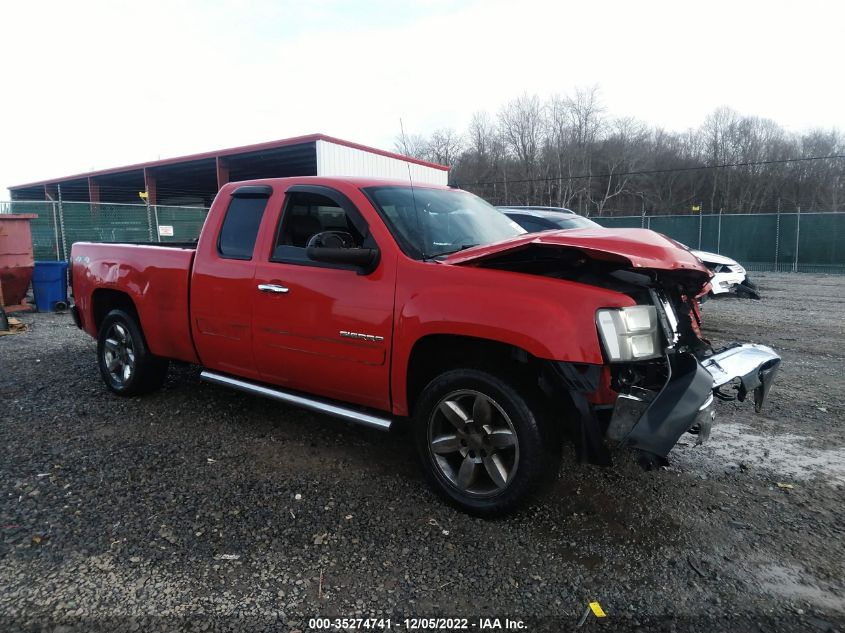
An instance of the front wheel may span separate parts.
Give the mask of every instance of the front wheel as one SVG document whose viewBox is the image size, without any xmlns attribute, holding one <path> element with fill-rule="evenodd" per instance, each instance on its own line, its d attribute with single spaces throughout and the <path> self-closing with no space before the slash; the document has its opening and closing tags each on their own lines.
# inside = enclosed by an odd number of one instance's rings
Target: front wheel
<svg viewBox="0 0 845 633">
<path fill-rule="evenodd" d="M 166 377 L 169 362 L 150 353 L 135 315 L 119 309 L 108 312 L 101 325 L 98 337 L 98 364 L 103 379 L 107 387 L 117 395 L 126 396 L 140 395 L 155 390 L 162 385 Z"/>
<path fill-rule="evenodd" d="M 538 404 L 529 405 L 529 400 L 507 382 L 491 374 L 473 369 L 456 369 L 441 374 L 425 388 L 415 409 L 415 441 L 423 470 L 430 484 L 440 495 L 463 510 L 476 515 L 488 517 L 505 514 L 519 506 L 555 466 L 556 447 L 544 444 L 545 434 Z"/>
</svg>

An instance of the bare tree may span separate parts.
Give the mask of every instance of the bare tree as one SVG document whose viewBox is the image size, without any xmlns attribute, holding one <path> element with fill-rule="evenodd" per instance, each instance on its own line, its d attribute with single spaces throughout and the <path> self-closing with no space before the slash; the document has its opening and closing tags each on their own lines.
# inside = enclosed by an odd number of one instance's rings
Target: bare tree
<svg viewBox="0 0 845 633">
<path fill-rule="evenodd" d="M 443 128 L 434 131 L 428 141 L 427 146 L 427 153 L 426 160 L 440 164 L 450 166 L 456 161 L 463 147 L 464 142 L 462 137 L 450 128 Z"/>
<path fill-rule="evenodd" d="M 631 118 L 614 120 L 610 125 L 609 131 L 599 145 L 595 163 L 603 172 L 596 178 L 597 186 L 588 190 L 587 195 L 599 216 L 603 215 L 604 209 L 609 201 L 629 191 L 629 185 L 634 171 L 639 168 L 641 155 L 640 150 L 647 138 L 647 131 L 645 125 Z"/>
<path fill-rule="evenodd" d="M 539 98 L 535 95 L 531 97 L 527 94 L 508 103 L 500 110 L 498 119 L 502 136 L 508 148 L 512 152 L 522 168 L 522 173 L 525 186 L 525 196 L 526 204 L 530 203 L 534 193 L 534 179 L 538 172 L 538 163 L 543 131 L 543 108 Z"/>
<path fill-rule="evenodd" d="M 496 131 L 494 123 L 488 113 L 481 111 L 474 114 L 471 119 L 467 136 L 467 151 L 474 153 L 481 160 L 486 160 L 491 154 L 493 150 L 493 145 L 495 141 Z"/>
<path fill-rule="evenodd" d="M 407 134 L 400 133 L 394 140 L 394 145 L 395 151 L 404 155 L 421 160 L 427 160 L 430 151 L 428 140 L 421 135 Z"/>
<path fill-rule="evenodd" d="M 724 106 L 709 114 L 699 128 L 679 133 L 650 127 L 630 118 L 612 118 L 605 113 L 597 87 L 576 89 L 571 95 L 555 95 L 544 101 L 539 96 L 526 94 L 507 103 L 493 118 L 486 112 L 475 113 L 464 135 L 446 127 L 425 135 L 398 136 L 394 145 L 400 153 L 453 166 L 451 181 L 477 192 L 494 203 L 548 204 L 573 208 L 584 214 L 680 213 L 702 204 L 706 212 L 732 211 L 757 212 L 780 210 L 841 210 L 845 202 L 845 158 L 831 158 L 845 153 L 845 140 L 839 130 L 815 130 L 802 134 L 789 133 L 774 121 L 740 114 Z M 801 162 L 783 162 L 796 157 L 820 159 Z"/>
<path fill-rule="evenodd" d="M 701 130 L 703 138 L 705 154 L 705 159 L 709 165 L 713 167 L 711 178 L 710 209 L 711 213 L 716 210 L 717 194 L 720 190 L 719 186 L 722 182 L 722 202 L 729 196 L 731 171 L 727 171 L 725 178 L 720 174 L 719 165 L 728 164 L 733 159 L 731 138 L 737 121 L 737 113 L 730 108 L 722 107 L 713 112 L 706 118 Z"/>
</svg>

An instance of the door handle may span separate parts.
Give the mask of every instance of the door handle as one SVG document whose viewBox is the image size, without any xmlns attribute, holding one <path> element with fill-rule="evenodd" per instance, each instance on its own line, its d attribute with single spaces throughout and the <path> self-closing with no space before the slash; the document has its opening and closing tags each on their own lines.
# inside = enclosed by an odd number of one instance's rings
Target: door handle
<svg viewBox="0 0 845 633">
<path fill-rule="evenodd" d="M 281 294 L 285 294 L 289 292 L 289 288 L 280 285 L 274 284 L 260 284 L 256 287 L 261 291 L 264 292 Z"/>
</svg>

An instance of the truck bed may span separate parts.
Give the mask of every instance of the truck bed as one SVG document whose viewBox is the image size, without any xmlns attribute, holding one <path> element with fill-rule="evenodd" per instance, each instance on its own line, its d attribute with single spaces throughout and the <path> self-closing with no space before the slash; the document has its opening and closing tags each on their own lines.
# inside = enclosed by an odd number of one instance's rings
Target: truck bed
<svg viewBox="0 0 845 633">
<path fill-rule="evenodd" d="M 78 242 L 73 245 L 71 255 L 71 275 L 74 298 L 83 330 L 96 337 L 99 324 L 104 316 L 103 299 L 114 293 L 122 293 L 127 297 L 143 324 L 156 323 L 155 327 L 145 327 L 146 343 L 151 351 L 159 356 L 198 363 L 190 329 L 189 304 L 190 278 L 196 243 L 104 243 Z"/>
<path fill-rule="evenodd" d="M 136 242 L 110 241 L 96 242 L 96 244 L 116 245 L 137 246 L 151 246 L 165 248 L 187 249 L 191 250 L 197 248 L 197 240 L 192 241 L 178 242 L 160 242 L 156 241 L 142 242 Z"/>
</svg>

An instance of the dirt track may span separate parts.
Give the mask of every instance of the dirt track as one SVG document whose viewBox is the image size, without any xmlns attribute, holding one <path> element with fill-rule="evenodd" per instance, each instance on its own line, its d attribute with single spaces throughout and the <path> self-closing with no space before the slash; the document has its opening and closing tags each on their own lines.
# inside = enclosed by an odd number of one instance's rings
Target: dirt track
<svg viewBox="0 0 845 633">
<path fill-rule="evenodd" d="M 757 274 L 763 301 L 720 299 L 705 304 L 706 334 L 717 344 L 737 340 L 767 343 L 783 354 L 784 363 L 764 414 L 756 415 L 749 404 L 718 403 L 719 422 L 707 446 L 678 445 L 668 470 L 647 473 L 623 459 L 612 469 L 578 466 L 570 449 L 557 483 L 525 511 L 502 521 L 475 520 L 444 506 L 423 486 L 407 434 L 381 434 L 199 382 L 196 368 L 176 368 L 161 393 L 125 401 L 106 394 L 94 362 L 94 343 L 63 315 L 25 315 L 31 331 L 0 340 L 0 631 L 51 629 L 51 622 L 82 631 L 176 629 L 306 630 L 312 616 L 391 617 L 394 630 L 405 630 L 404 617 L 436 615 L 522 619 L 530 632 L 574 628 L 589 601 L 598 599 L 609 618 L 589 618 L 582 629 L 845 631 L 845 332 L 845 276 Z"/>
</svg>

